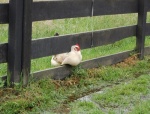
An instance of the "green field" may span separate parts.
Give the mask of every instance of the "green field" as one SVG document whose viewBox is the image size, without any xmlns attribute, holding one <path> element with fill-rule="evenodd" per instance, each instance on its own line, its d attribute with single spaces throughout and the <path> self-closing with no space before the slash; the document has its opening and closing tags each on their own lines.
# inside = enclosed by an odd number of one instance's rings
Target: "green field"
<svg viewBox="0 0 150 114">
<path fill-rule="evenodd" d="M 111 66 L 102 66 L 96 69 L 83 69 L 79 66 L 73 69 L 71 77 L 66 79 L 63 81 L 58 80 L 56 81 L 49 79 L 44 79 L 36 82 L 30 81 L 29 85 L 24 89 L 21 84 L 15 84 L 14 89 L 8 88 L 0 89 L 0 112 L 3 114 L 31 114 L 39 113 L 48 114 L 54 113 L 87 114 L 117 114 L 115 113 L 124 114 L 148 114 L 150 111 L 150 56 L 146 56 L 143 61 L 138 60 L 134 54 L 132 57 L 119 64 Z M 116 15 L 91 17 L 68 19 L 53 20 L 45 21 L 33 22 L 32 27 L 32 38 L 35 39 L 49 37 L 53 36 L 56 32 L 62 35 L 71 34 L 90 31 L 95 30 L 99 30 L 118 27 L 122 26 L 135 25 L 137 24 L 137 14 L 124 14 L 122 15 Z M 82 50 L 83 60 L 89 59 L 121 52 L 127 50 L 131 50 L 135 48 L 135 37 L 130 37 L 112 44 L 107 45 L 93 48 L 89 49 Z M 37 59 L 31 61 L 31 72 L 33 72 L 45 69 L 52 67 L 50 63 L 51 56 Z M 0 44 L 8 42 L 8 24 L 0 24 Z M 0 76 L 6 75 L 7 70 L 7 63 L 4 64 L 0 64 Z M 78 101 L 77 99 L 90 94 L 94 93 L 91 97 L 91 101 Z M 150 46 L 150 36 L 146 36 L 145 46 Z M 148 13 L 147 22 L 150 22 L 150 13 Z M 1 81 L 0 80 L 0 88 L 4 82 Z M 101 93 L 95 93 L 98 91 L 104 91 Z"/>
</svg>

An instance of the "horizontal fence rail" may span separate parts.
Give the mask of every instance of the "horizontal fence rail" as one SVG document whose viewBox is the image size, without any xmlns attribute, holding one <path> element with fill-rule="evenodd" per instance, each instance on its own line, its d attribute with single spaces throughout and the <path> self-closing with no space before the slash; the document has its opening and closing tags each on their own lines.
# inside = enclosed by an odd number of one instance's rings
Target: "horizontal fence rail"
<svg viewBox="0 0 150 114">
<path fill-rule="evenodd" d="M 138 11 L 138 0 L 94 0 L 94 16 L 103 15 L 107 15 L 120 14 L 133 13 L 137 13 Z"/>
<path fill-rule="evenodd" d="M 109 65 L 114 64 L 120 62 L 126 58 L 129 57 L 129 56 L 132 51 L 129 51 L 125 52 L 116 54 L 103 57 L 99 58 L 97 58 L 85 61 L 82 62 L 81 65 L 82 68 L 92 68 L 99 67 L 103 65 Z M 53 69 L 48 69 L 44 71 L 38 72 L 34 72 L 36 73 L 30 74 L 32 75 L 34 79 L 38 79 L 42 78 L 41 79 L 45 77 L 49 77 L 55 79 L 64 79 L 67 74 L 68 76 L 71 72 L 72 68 L 71 66 L 66 66 L 68 67 L 62 66 L 64 67 L 60 67 Z"/>
<path fill-rule="evenodd" d="M 135 36 L 136 34 L 136 25 L 132 25 L 134 26 L 118 27 L 120 28 L 109 29 L 98 31 L 94 31 L 93 34 L 93 45 L 94 47 L 99 46 L 110 44 L 115 43 L 117 41 L 119 41 L 123 39 L 128 37 Z"/>
<path fill-rule="evenodd" d="M 66 52 L 70 51 L 70 47 L 75 44 L 78 43 L 81 47 L 81 49 L 91 48 L 92 43 L 91 40 L 93 40 L 93 44 L 94 47 L 99 46 L 100 46 L 116 42 L 117 41 L 118 41 L 131 36 L 135 36 L 136 34 L 136 26 L 129 26 L 127 27 L 123 27 L 111 29 L 104 30 L 98 31 L 93 31 L 93 39 L 92 38 L 92 32 L 81 33 L 77 34 L 62 36 L 55 37 L 42 39 L 34 40 L 32 42 L 32 55 L 31 53 L 32 58 L 36 58 L 43 57 L 47 56 L 64 52 Z M 120 34 L 121 33 L 123 34 Z"/>
<path fill-rule="evenodd" d="M 37 58 L 46 56 L 55 54 L 59 53 L 66 52 L 70 51 L 70 47 L 75 44 L 78 43 L 80 44 L 82 49 L 89 48 L 91 45 L 91 32 L 87 32 L 89 33 L 82 33 L 78 34 L 70 35 L 55 37 L 48 38 L 35 40 L 32 41 L 32 52 L 31 54 L 32 58 Z"/>
<path fill-rule="evenodd" d="M 122 14 L 131 13 L 137 13 L 138 11 L 138 0 L 116 0 L 118 1 L 110 0 L 94 0 L 94 5 L 92 2 L 92 0 L 79 0 L 71 1 L 73 0 L 70 0 L 66 1 L 43 1 L 33 2 L 32 7 L 32 21 L 37 21 L 55 19 L 72 18 L 79 17 L 83 17 L 92 16 L 92 12 L 91 11 L 93 5 L 93 15 L 93 16 L 104 15 Z M 0 23 L 8 23 L 9 21 L 9 4 L 5 3 L 7 4 L 0 4 Z M 150 1 L 148 0 L 147 6 L 147 10 L 150 11 Z"/>
<path fill-rule="evenodd" d="M 9 10 L 9 4 L 0 4 L 0 24 L 3 24 L 8 23 L 9 19 L 9 12 L 8 14 Z"/>
<path fill-rule="evenodd" d="M 56 19 L 69 18 L 82 17 L 91 16 L 91 9 L 92 7 L 91 0 L 69 0 L 71 1 L 67 0 L 69 1 L 53 1 L 41 2 L 37 2 L 33 3 L 32 14 L 33 12 L 33 21 L 45 20 Z"/>
<path fill-rule="evenodd" d="M 91 8 L 93 7 L 93 16 L 106 15 L 120 14 L 133 13 L 137 13 L 138 11 L 138 0 L 115 0 L 117 1 L 111 0 L 94 0 L 94 4 L 93 5 L 92 0 L 78 0 L 74 1 L 70 0 L 71 1 L 56 1 L 38 2 L 34 2 L 32 11 L 33 13 L 33 21 L 47 20 L 50 19 L 57 19 L 70 18 L 81 17 L 92 16 Z M 147 5 L 149 12 L 150 10 L 150 9 L 148 5 Z M 149 0 L 148 2 L 150 3 Z M 46 12 L 48 13 L 45 13 Z"/>
<path fill-rule="evenodd" d="M 150 0 L 147 0 L 147 11 L 150 11 Z"/>
</svg>

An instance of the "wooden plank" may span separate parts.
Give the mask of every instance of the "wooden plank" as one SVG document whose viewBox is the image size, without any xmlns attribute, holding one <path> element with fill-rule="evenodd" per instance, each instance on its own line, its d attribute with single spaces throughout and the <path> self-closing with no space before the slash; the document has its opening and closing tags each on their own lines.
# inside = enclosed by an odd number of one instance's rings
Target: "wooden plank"
<svg viewBox="0 0 150 114">
<path fill-rule="evenodd" d="M 139 6 L 138 13 L 138 23 L 137 27 L 136 42 L 136 49 L 138 54 L 139 52 L 139 58 L 142 59 L 144 58 L 144 48 L 145 38 L 146 34 L 145 36 L 146 25 L 146 21 L 147 13 L 146 6 L 147 2 L 146 1 L 148 0 L 138 0 L 138 8 Z"/>
<path fill-rule="evenodd" d="M 125 52 L 119 53 L 112 55 L 102 57 L 89 60 L 85 61 L 84 60 L 81 64 L 82 68 L 86 68 L 85 69 L 89 68 L 93 68 L 98 67 L 104 65 L 109 65 L 114 64 L 120 62 L 130 56 L 130 53 L 133 51 L 127 51 Z M 35 72 L 31 74 L 34 80 L 37 80 L 45 78 L 59 79 L 63 79 L 67 77 L 68 77 L 72 70 L 72 67 L 70 66 L 62 66 L 60 67 L 54 68 L 41 71 L 37 72 Z"/>
<path fill-rule="evenodd" d="M 102 57 L 89 60 L 85 61 L 84 60 L 81 64 L 82 67 L 88 69 L 86 68 L 91 68 L 98 67 L 104 65 L 109 65 L 114 64 L 120 62 L 130 56 L 130 53 L 133 51 L 128 51 L 124 52 L 112 55 Z M 33 79 L 38 80 L 45 78 L 61 79 L 63 79 L 69 75 L 71 73 L 72 67 L 71 67 L 67 65 L 65 66 L 61 66 L 57 68 L 48 69 L 41 71 L 35 72 L 31 74 L 33 78 Z M 150 47 L 145 47 L 145 55 L 150 55 Z M 5 80 L 7 79 L 7 76 L 3 76 L 2 79 Z"/>
<path fill-rule="evenodd" d="M 99 46 L 103 45 L 110 44 L 123 39 L 128 37 L 135 36 L 136 34 L 136 25 L 132 26 L 130 26 L 117 28 L 109 29 L 98 31 L 94 31 L 93 36 L 93 46 L 96 47 L 94 46 Z"/>
<path fill-rule="evenodd" d="M 31 58 L 31 41 L 32 37 L 31 39 L 32 33 L 32 17 L 31 13 L 32 9 L 32 2 L 34 1 L 30 0 L 24 0 L 23 17 L 23 37 L 22 42 L 23 40 L 22 45 L 22 69 L 23 81 L 23 85 L 26 86 L 28 82 L 28 79 L 30 75 Z"/>
<path fill-rule="evenodd" d="M 0 4 L 0 24 L 3 24 L 8 23 L 9 19 L 9 14 L 8 16 L 9 12 L 9 4 Z"/>
<path fill-rule="evenodd" d="M 66 66 L 62 66 L 55 68 L 48 69 L 41 71 L 35 72 L 31 74 L 33 80 L 39 80 L 45 78 L 50 78 L 59 80 L 62 79 L 66 78 L 71 72 L 72 68 L 71 66 L 67 65 Z"/>
<path fill-rule="evenodd" d="M 94 10 L 93 14 L 94 16 L 103 15 L 107 15 L 120 14 L 133 13 L 137 13 L 138 11 L 138 3 L 137 1 L 139 0 L 94 0 Z"/>
<path fill-rule="evenodd" d="M 32 12 L 33 15 L 32 20 L 34 21 L 47 20 L 56 19 L 69 18 L 82 17 L 91 16 L 91 4 L 92 4 L 91 0 L 65 0 L 61 1 L 47 1 L 35 2 L 33 3 Z"/>
<path fill-rule="evenodd" d="M 81 63 L 81 66 L 84 68 L 93 68 L 103 66 L 115 64 L 122 61 L 130 56 L 131 52 L 134 52 L 132 51 L 124 51 L 126 52 L 122 52 L 115 54 L 106 56 L 94 59 L 85 61 Z"/>
<path fill-rule="evenodd" d="M 62 53 L 62 52 L 66 52 L 70 51 L 70 47 L 75 44 L 78 43 L 81 47 L 81 49 L 91 48 L 92 41 L 91 43 L 92 36 L 92 32 L 88 32 L 86 33 L 82 33 L 70 35 L 63 36 L 59 36 L 50 38 L 34 40 L 32 42 L 32 59 L 37 58 L 48 56 L 55 54 Z M 114 43 L 114 42 L 122 39 L 128 37 L 136 35 L 136 26 L 134 25 L 135 26 L 130 26 L 117 28 L 104 30 L 98 31 L 94 31 L 93 37 L 94 45 L 95 46 L 105 45 L 107 44 Z"/>
<path fill-rule="evenodd" d="M 8 65 L 7 76 L 11 77 L 10 78 L 11 83 L 13 84 L 15 82 L 20 82 L 21 68 L 21 58 L 22 54 L 21 56 L 22 47 L 21 49 L 22 45 L 22 26 L 23 18 L 22 20 L 23 14 L 23 0 L 10 0 L 9 5 L 9 31 L 8 48 Z"/>
<path fill-rule="evenodd" d="M 150 23 L 148 23 L 147 22 L 146 27 L 145 33 L 147 36 L 150 35 Z"/>
<path fill-rule="evenodd" d="M 150 11 L 150 0 L 147 0 L 147 10 Z"/>
<path fill-rule="evenodd" d="M 32 42 L 32 58 L 35 59 L 33 58 L 38 58 L 51 55 L 60 53 L 65 52 L 69 52 L 71 46 L 76 44 L 77 42 L 81 47 L 81 49 L 84 49 L 88 47 L 91 47 L 91 32 L 86 32 L 88 33 L 81 33 L 72 35 L 60 36 L 55 36 L 51 38 L 42 39 L 34 40 Z"/>
<path fill-rule="evenodd" d="M 6 43 L 4 44 L 0 44 L 0 63 L 4 63 L 7 62 L 7 48 L 8 44 Z"/>
</svg>

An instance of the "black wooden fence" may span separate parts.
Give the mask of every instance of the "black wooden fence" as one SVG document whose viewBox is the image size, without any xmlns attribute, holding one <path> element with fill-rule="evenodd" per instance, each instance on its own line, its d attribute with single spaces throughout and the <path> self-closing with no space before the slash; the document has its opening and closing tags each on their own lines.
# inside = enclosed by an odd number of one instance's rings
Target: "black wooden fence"
<svg viewBox="0 0 150 114">
<path fill-rule="evenodd" d="M 150 47 L 144 47 L 145 36 L 150 35 L 150 23 L 146 23 L 147 12 L 150 11 L 150 0 L 74 0 L 52 1 L 34 2 L 31 0 L 10 0 L 10 2 L 5 4 L 0 4 L 0 23 L 2 24 L 9 23 L 9 32 L 8 43 L 0 44 L 0 63 L 8 63 L 8 71 L 7 76 L 2 76 L 2 80 L 6 80 L 9 76 L 12 83 L 21 81 L 21 76 L 23 76 L 23 80 L 24 84 L 27 84 L 29 75 L 30 76 L 31 74 L 34 79 L 40 79 L 44 77 L 50 77 L 56 79 L 61 79 L 67 76 L 71 72 L 71 67 L 67 67 L 67 66 L 49 69 L 43 70 L 45 71 L 40 71 L 30 74 L 31 59 L 39 58 L 55 54 L 69 51 L 71 45 L 78 43 L 80 44 L 82 49 L 91 48 L 91 43 L 95 47 L 113 43 L 128 37 L 136 36 L 136 52 L 141 54 L 138 56 L 142 59 L 145 55 L 150 54 Z M 138 21 L 137 25 L 128 26 L 110 29 L 76 34 L 61 36 L 55 36 L 50 38 L 31 40 L 32 28 L 32 22 L 36 21 L 57 19 L 68 18 L 84 17 L 91 16 L 112 15 L 117 14 L 126 14 L 129 13 L 138 13 Z M 121 61 L 129 56 L 132 51 L 123 52 L 116 54 L 90 60 L 84 61 L 81 64 L 83 68 L 90 68 L 97 67 L 100 65 L 108 65 L 116 63 Z"/>
</svg>

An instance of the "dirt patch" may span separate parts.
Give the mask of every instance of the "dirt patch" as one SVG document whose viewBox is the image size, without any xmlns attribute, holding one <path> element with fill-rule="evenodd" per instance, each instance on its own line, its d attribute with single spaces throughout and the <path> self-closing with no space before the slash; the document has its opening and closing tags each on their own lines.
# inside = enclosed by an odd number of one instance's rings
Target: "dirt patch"
<svg viewBox="0 0 150 114">
<path fill-rule="evenodd" d="M 138 58 L 136 53 L 135 55 L 133 55 L 129 57 L 121 62 L 114 65 L 112 66 L 119 67 L 127 67 L 135 65 L 139 59 Z"/>
<path fill-rule="evenodd" d="M 0 102 L 3 102 L 8 100 L 11 99 L 12 96 L 16 96 L 12 98 L 15 99 L 16 97 L 16 99 L 20 96 L 20 92 L 12 88 L 3 88 L 5 89 L 1 89 L 0 92 Z"/>
<path fill-rule="evenodd" d="M 0 97 L 2 97 L 9 94 L 13 95 L 17 95 L 15 96 L 19 95 L 19 91 L 17 91 L 12 88 L 4 88 L 6 89 L 1 89 L 0 92 Z"/>
<path fill-rule="evenodd" d="M 55 85 L 56 89 L 57 89 L 64 86 L 70 86 L 75 85 L 79 83 L 80 79 L 76 77 L 71 77 L 70 79 L 66 80 L 52 80 L 52 83 Z"/>
</svg>

